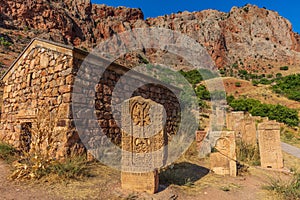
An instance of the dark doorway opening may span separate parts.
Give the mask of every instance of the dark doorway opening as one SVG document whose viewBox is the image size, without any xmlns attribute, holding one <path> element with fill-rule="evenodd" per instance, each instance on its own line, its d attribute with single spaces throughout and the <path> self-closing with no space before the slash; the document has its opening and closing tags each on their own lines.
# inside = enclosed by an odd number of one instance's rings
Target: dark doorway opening
<svg viewBox="0 0 300 200">
<path fill-rule="evenodd" d="M 27 153 L 30 151 L 30 147 L 32 134 L 31 133 L 32 123 L 30 122 L 24 122 L 26 123 L 21 123 L 21 130 L 20 141 L 21 145 L 20 143 L 21 150 Z"/>
</svg>

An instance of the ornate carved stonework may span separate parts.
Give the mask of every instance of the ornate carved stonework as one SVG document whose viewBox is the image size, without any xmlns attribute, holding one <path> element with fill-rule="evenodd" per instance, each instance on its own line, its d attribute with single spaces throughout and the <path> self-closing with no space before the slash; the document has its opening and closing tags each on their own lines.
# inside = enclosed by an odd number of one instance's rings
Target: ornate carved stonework
<svg viewBox="0 0 300 200">
<path fill-rule="evenodd" d="M 124 102 L 122 108 L 122 170 L 121 177 L 122 187 L 125 188 L 138 191 L 147 191 L 153 194 L 158 188 L 158 176 L 157 169 L 163 166 L 165 158 L 165 150 L 166 142 L 164 116 L 164 107 L 151 100 L 138 96 Z"/>
<path fill-rule="evenodd" d="M 280 124 L 274 121 L 268 121 L 270 122 L 265 122 L 258 124 L 258 134 L 259 146 L 261 162 L 261 166 L 265 168 L 268 168 L 279 169 L 283 168 L 283 159 L 280 140 Z"/>
<path fill-rule="evenodd" d="M 211 170 L 215 173 L 221 175 L 229 175 L 234 177 L 237 175 L 236 154 L 236 149 L 235 136 L 234 131 L 223 131 L 220 136 L 219 139 L 217 139 L 216 143 L 215 148 L 217 152 L 215 152 L 210 154 L 210 160 Z"/>
<path fill-rule="evenodd" d="M 150 115 L 149 111 L 150 109 L 150 105 L 148 103 L 144 102 L 136 102 L 138 101 L 134 102 L 131 108 L 131 117 L 135 125 L 144 126 L 149 125 L 151 123 L 150 119 Z"/>
</svg>

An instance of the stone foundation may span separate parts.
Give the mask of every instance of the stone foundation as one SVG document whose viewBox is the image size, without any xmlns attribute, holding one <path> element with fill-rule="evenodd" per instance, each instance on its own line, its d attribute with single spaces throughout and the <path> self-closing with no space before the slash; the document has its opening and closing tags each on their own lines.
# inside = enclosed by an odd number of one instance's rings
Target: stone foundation
<svg viewBox="0 0 300 200">
<path fill-rule="evenodd" d="M 141 192 L 146 192 L 152 194 L 156 193 L 158 191 L 159 183 L 158 173 L 156 169 L 155 171 L 151 172 L 143 173 L 136 173 L 122 172 L 121 175 L 121 185 L 123 189 L 131 190 Z"/>
</svg>

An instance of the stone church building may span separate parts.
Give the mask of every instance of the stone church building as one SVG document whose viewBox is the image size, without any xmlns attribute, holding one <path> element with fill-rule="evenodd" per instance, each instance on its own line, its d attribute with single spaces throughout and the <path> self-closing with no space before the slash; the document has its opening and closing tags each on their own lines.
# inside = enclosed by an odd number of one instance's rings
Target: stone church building
<svg viewBox="0 0 300 200">
<path fill-rule="evenodd" d="M 74 81 L 81 64 L 88 53 L 77 48 L 39 39 L 34 39 L 25 49 L 2 77 L 3 89 L 2 109 L 0 131 L 0 141 L 6 142 L 23 151 L 46 153 L 52 157 L 59 158 L 76 153 L 83 153 L 87 151 L 82 141 L 85 137 L 79 136 L 74 123 L 74 118 L 72 110 L 72 96 Z M 111 100 L 112 92 L 120 77 L 130 70 L 126 67 L 113 63 L 105 70 L 95 89 L 95 108 L 99 126 L 110 140 L 117 145 L 121 145 L 121 129 L 115 121 L 112 113 Z M 167 119 L 166 129 L 170 135 L 176 133 L 176 119 L 174 122 L 174 115 L 178 115 L 179 111 L 179 105 L 174 93 L 161 85 L 148 84 L 138 89 L 133 95 L 151 99 L 161 104 L 165 107 Z M 86 130 L 86 138 L 93 139 L 93 134 L 90 130 Z M 148 78 L 144 77 L 141 78 L 137 77 L 131 77 L 136 81 L 141 81 Z M 89 118 L 87 114 L 87 120 L 83 123 L 89 123 Z M 122 83 L 122 87 L 126 88 L 126 83 Z M 89 143 L 89 141 L 85 141 L 84 144 Z"/>
</svg>

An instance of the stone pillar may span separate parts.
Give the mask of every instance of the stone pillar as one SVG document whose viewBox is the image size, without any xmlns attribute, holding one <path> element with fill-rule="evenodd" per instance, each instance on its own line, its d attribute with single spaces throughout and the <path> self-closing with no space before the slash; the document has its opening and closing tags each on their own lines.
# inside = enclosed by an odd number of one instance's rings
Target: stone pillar
<svg viewBox="0 0 300 200">
<path fill-rule="evenodd" d="M 243 124 L 244 126 L 242 134 L 242 140 L 245 144 L 255 146 L 257 144 L 256 129 L 256 125 L 254 120 L 251 117 L 243 120 L 244 121 Z"/>
<path fill-rule="evenodd" d="M 226 114 L 225 107 L 223 107 L 217 106 L 210 116 L 210 127 L 212 127 L 212 130 L 217 131 L 221 131 L 226 125 Z"/>
<path fill-rule="evenodd" d="M 217 120 L 216 122 L 217 126 L 223 128 L 226 124 L 226 112 L 224 107 L 216 107 L 216 114 Z"/>
<path fill-rule="evenodd" d="M 244 112 L 242 111 L 238 111 L 236 112 L 232 112 L 227 114 L 226 122 L 227 126 L 227 129 L 230 130 L 235 131 L 236 137 L 240 138 L 244 128 L 243 121 L 244 117 Z"/>
<path fill-rule="evenodd" d="M 197 150 L 200 150 L 202 146 L 203 141 L 207 134 L 207 131 L 196 131 L 195 138 L 196 136 Z"/>
<path fill-rule="evenodd" d="M 121 182 L 122 188 L 137 191 L 145 191 L 149 193 L 153 193 L 157 192 L 159 183 L 158 174 L 157 170 L 164 165 L 165 155 L 166 137 L 164 127 L 165 115 L 165 111 L 163 106 L 151 100 L 143 98 L 139 96 L 138 97 L 134 97 L 124 102 L 122 106 L 122 163 Z"/>
<path fill-rule="evenodd" d="M 270 122 L 265 122 L 258 124 L 258 136 L 260 155 L 261 162 L 261 166 L 264 168 L 268 168 L 279 169 L 283 168 L 283 158 L 281 146 L 280 135 L 280 124 L 274 121 L 268 121 Z"/>
<path fill-rule="evenodd" d="M 220 175 L 229 175 L 234 177 L 237 175 L 236 154 L 236 147 L 235 136 L 234 131 L 223 131 L 221 134 L 220 138 L 216 141 L 215 150 L 216 152 L 210 154 L 210 167 L 213 172 Z"/>
</svg>

